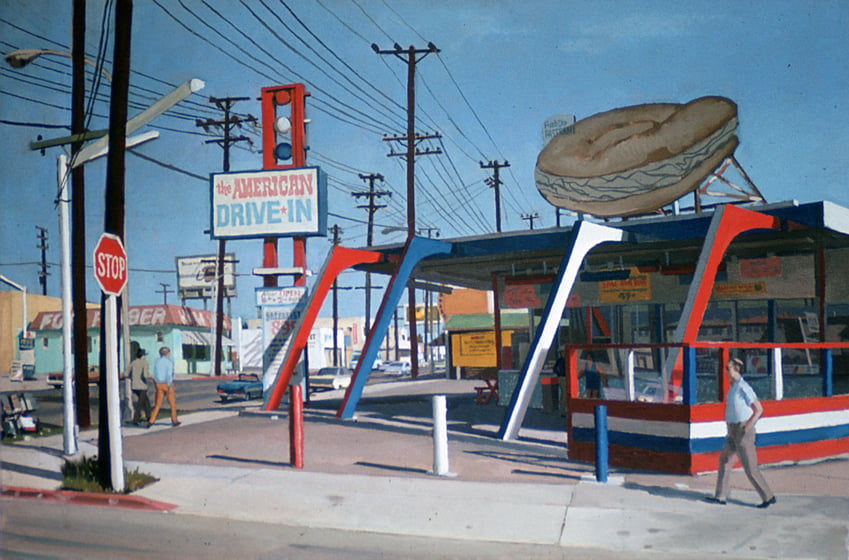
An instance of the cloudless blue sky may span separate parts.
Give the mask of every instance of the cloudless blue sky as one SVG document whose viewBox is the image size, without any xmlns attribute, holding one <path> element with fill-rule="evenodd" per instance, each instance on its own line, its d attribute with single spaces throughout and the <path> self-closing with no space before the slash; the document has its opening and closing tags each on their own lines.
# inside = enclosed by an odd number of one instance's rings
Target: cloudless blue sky
<svg viewBox="0 0 849 560">
<path fill-rule="evenodd" d="M 381 173 L 393 195 L 387 208 L 376 213 L 375 244 L 400 242 L 404 234 L 381 234 L 383 227 L 405 225 L 405 174 L 402 158 L 388 157 L 389 147 L 381 137 L 405 133 L 406 66 L 399 58 L 374 54 L 371 42 L 382 48 L 435 45 L 442 50 L 417 64 L 418 133 L 441 132 L 443 155 L 417 159 L 417 213 L 419 226 L 438 228 L 445 239 L 495 231 L 493 194 L 478 161 L 508 160 L 512 167 L 502 171 L 502 230 L 527 229 L 520 215 L 539 212 L 536 228 L 553 227 L 556 213 L 533 186 L 533 168 L 542 144 L 542 120 L 557 113 L 573 113 L 580 119 L 615 107 L 652 102 L 685 102 L 703 95 L 723 95 L 738 103 L 740 145 L 735 155 L 769 202 L 828 200 L 849 207 L 849 95 L 849 3 L 844 1 L 696 2 L 415 1 L 369 0 L 136 0 L 133 13 L 130 117 L 190 77 L 204 80 L 206 88 L 141 130 L 159 129 L 160 138 L 136 150 L 164 165 L 126 154 L 126 240 L 130 267 L 131 305 L 161 303 L 160 282 L 176 287 L 175 256 L 214 254 L 217 244 L 202 232 L 209 227 L 209 184 L 201 178 L 222 169 L 222 151 L 195 124 L 195 119 L 222 118 L 207 97 L 243 96 L 252 98 L 235 106 L 237 114 L 260 116 L 258 97 L 262 87 L 303 81 L 309 92 L 308 164 L 320 166 L 330 177 L 328 225 L 340 224 L 343 245 L 358 247 L 366 245 L 366 214 L 349 193 L 366 188 L 357 174 Z M 49 229 L 49 295 L 60 296 L 58 220 L 55 205 L 57 148 L 48 149 L 45 157 L 27 148 L 31 139 L 66 135 L 68 130 L 8 123 L 70 124 L 70 59 L 43 57 L 24 69 L 0 71 L 0 273 L 39 294 L 36 225 Z M 71 0 L 0 0 L 0 53 L 21 48 L 70 49 Z M 256 317 L 253 292 L 261 283 L 250 271 L 261 264 L 262 240 L 229 241 L 239 261 L 235 315 Z M 86 165 L 87 255 L 103 230 L 104 159 Z M 103 30 L 104 0 L 88 0 L 87 57 L 96 61 Z M 231 171 L 262 168 L 258 130 L 245 129 L 255 142 L 232 150 Z M 89 128 L 108 127 L 108 85 L 101 86 Z M 317 272 L 330 246 L 326 238 L 308 240 L 308 266 Z M 343 315 L 362 314 L 363 290 L 341 292 Z M 280 240 L 280 266 L 291 265 L 291 241 Z M 111 71 L 113 51 L 110 25 L 103 66 Z M 88 300 L 100 300 L 91 270 L 87 272 Z M 362 274 L 348 273 L 340 285 L 362 285 Z"/>
</svg>

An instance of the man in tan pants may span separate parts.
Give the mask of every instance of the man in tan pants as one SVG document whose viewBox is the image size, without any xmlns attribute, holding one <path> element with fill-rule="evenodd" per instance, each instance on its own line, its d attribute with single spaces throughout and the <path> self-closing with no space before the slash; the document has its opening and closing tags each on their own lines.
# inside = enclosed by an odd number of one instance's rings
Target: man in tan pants
<svg viewBox="0 0 849 560">
<path fill-rule="evenodd" d="M 762 508 L 768 507 L 777 501 L 758 467 L 755 440 L 755 425 L 763 413 L 763 408 L 752 388 L 742 377 L 741 373 L 743 362 L 735 357 L 726 364 L 725 373 L 731 383 L 726 399 L 726 407 L 727 437 L 719 458 L 719 469 L 714 497 L 706 498 L 711 503 L 725 504 L 730 490 L 729 481 L 735 458 L 739 457 L 740 462 L 750 482 L 763 500 L 757 507 Z"/>
<path fill-rule="evenodd" d="M 155 363 L 153 375 L 155 387 L 155 404 L 149 420 L 148 427 L 150 427 L 156 420 L 162 404 L 163 398 L 167 396 L 170 408 L 172 427 L 181 425 L 177 418 L 177 411 L 174 387 L 173 383 L 174 367 L 173 363 L 170 358 L 170 348 L 163 346 L 160 350 L 160 356 Z"/>
</svg>

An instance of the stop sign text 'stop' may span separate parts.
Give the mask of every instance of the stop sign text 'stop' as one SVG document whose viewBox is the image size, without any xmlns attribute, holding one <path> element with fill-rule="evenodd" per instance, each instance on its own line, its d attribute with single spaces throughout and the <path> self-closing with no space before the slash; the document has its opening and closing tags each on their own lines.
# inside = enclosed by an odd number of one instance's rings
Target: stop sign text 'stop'
<svg viewBox="0 0 849 560">
<path fill-rule="evenodd" d="M 94 271 L 95 277 L 103 292 L 112 295 L 120 295 L 127 281 L 127 256 L 120 238 L 112 234 L 104 233 L 99 239 L 94 252 Z"/>
</svg>

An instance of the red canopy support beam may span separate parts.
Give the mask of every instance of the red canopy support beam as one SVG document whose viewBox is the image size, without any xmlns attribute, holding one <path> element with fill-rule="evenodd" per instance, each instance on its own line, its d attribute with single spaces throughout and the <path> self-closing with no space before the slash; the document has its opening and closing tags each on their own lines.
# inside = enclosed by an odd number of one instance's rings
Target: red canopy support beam
<svg viewBox="0 0 849 560">
<path fill-rule="evenodd" d="M 306 311 L 295 326 L 295 337 L 287 354 L 264 409 L 269 410 L 274 410 L 278 408 L 289 384 L 293 373 L 303 351 L 306 347 L 310 333 L 320 309 L 333 283 L 341 272 L 348 268 L 359 264 L 379 262 L 382 257 L 381 253 L 357 249 L 351 249 L 336 245 L 331 251 L 325 264 L 314 292 L 310 299 Z"/>
<path fill-rule="evenodd" d="M 707 233 L 676 331 L 673 336 L 672 342 L 685 344 L 695 342 L 715 283 L 716 274 L 724 256 L 733 239 L 744 232 L 760 229 L 780 229 L 780 218 L 738 207 L 733 205 L 723 205 L 716 210 Z M 681 349 L 671 349 L 663 377 L 664 386 L 668 387 L 670 383 L 674 386 L 681 386 L 683 367 Z M 667 398 L 670 392 L 666 390 Z"/>
</svg>

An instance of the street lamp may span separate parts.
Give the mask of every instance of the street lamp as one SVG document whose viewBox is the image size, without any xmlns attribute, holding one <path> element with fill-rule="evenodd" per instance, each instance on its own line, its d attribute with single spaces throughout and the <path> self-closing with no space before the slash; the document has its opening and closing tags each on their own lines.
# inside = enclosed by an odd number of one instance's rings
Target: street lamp
<svg viewBox="0 0 849 560">
<path fill-rule="evenodd" d="M 64 373 L 63 377 L 64 415 L 64 446 L 66 455 L 74 455 L 77 450 L 75 428 L 76 421 L 73 408 L 71 335 L 70 331 L 71 317 L 71 282 L 70 227 L 68 214 L 69 198 L 67 191 L 67 178 L 69 169 L 106 155 L 108 150 L 108 137 L 103 136 L 75 152 L 71 163 L 62 153 L 57 159 L 57 175 L 59 190 L 58 201 L 61 249 L 63 336 Z M 201 80 L 191 79 L 126 123 L 126 134 L 133 132 L 193 93 L 203 88 L 204 84 Z M 72 58 L 70 53 L 48 49 L 21 49 L 5 55 L 6 62 L 14 68 L 22 68 L 43 54 L 54 55 Z M 158 132 L 152 131 L 127 138 L 126 146 L 131 147 L 158 137 Z M 75 135 L 51 141 L 45 145 L 60 145 L 83 140 Z M 98 70 L 112 83 L 111 73 L 89 60 L 83 60 Z M 129 358 L 128 321 L 125 315 L 125 361 Z M 87 312 L 83 309 L 79 315 L 85 317 Z M 83 268 L 80 262 L 79 271 Z"/>
<path fill-rule="evenodd" d="M 5 55 L 5 59 L 10 66 L 14 68 L 23 68 L 41 55 L 55 55 L 73 59 L 71 53 L 49 49 L 19 49 Z M 111 74 L 102 67 L 92 61 L 87 59 L 83 59 L 84 63 L 91 65 L 95 69 L 100 71 L 107 79 L 111 84 L 112 80 Z"/>
<path fill-rule="evenodd" d="M 57 158 L 57 178 L 59 186 L 57 200 L 59 219 L 61 258 L 62 311 L 63 325 L 62 331 L 63 369 L 64 433 L 64 452 L 69 455 L 77 453 L 77 446 L 75 428 L 77 420 L 74 408 L 73 361 L 71 334 L 72 313 L 71 276 L 72 269 L 82 274 L 84 262 L 80 262 L 79 251 L 71 256 L 70 242 L 69 195 L 67 187 L 67 180 L 69 169 L 67 158 L 63 154 Z M 11 67 L 17 69 L 23 68 L 42 55 L 58 56 L 75 60 L 72 53 L 48 49 L 20 49 L 8 53 L 4 58 Z M 103 68 L 85 57 L 82 61 L 102 73 L 111 84 L 112 79 L 111 74 Z M 82 142 L 93 134 L 83 138 L 61 139 L 48 143 L 43 146 L 60 145 L 70 142 Z M 76 309 L 78 320 L 85 322 L 86 311 L 84 303 Z M 81 158 L 75 157 L 75 160 L 81 161 Z"/>
</svg>

